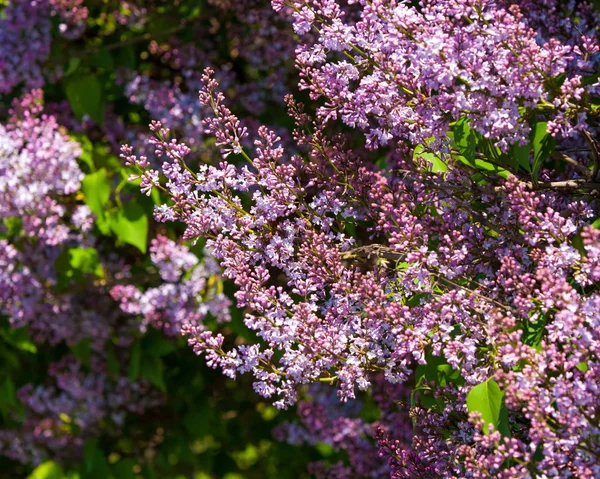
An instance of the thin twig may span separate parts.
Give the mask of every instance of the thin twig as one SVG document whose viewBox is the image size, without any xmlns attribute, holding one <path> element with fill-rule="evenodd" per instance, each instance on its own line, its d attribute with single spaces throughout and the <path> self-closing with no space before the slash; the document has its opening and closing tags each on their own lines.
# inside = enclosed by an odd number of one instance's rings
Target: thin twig
<svg viewBox="0 0 600 479">
<path fill-rule="evenodd" d="M 561 160 L 574 166 L 579 171 L 584 174 L 588 177 L 590 176 L 590 170 L 576 160 L 564 153 L 559 152 L 555 152 L 552 156 L 557 159 Z"/>
<path fill-rule="evenodd" d="M 598 147 L 595 140 L 588 131 L 584 129 L 582 132 L 587 141 L 590 145 L 594 164 L 590 177 L 592 181 L 596 181 L 598 178 L 598 173 L 600 169 L 600 156 L 598 151 Z"/>
</svg>

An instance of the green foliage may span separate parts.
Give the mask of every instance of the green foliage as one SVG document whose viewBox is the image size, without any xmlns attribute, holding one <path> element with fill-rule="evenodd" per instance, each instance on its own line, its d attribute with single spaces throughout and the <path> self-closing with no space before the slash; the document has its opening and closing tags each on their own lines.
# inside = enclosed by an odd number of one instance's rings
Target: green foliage
<svg viewBox="0 0 600 479">
<path fill-rule="evenodd" d="M 85 202 L 96 216 L 100 218 L 104 218 L 104 208 L 110 198 L 111 188 L 110 181 L 106 169 L 102 167 L 102 169 L 89 174 L 83 179 L 81 188 L 85 198 Z"/>
<path fill-rule="evenodd" d="M 81 120 L 84 115 L 87 115 L 100 125 L 103 125 L 105 105 L 102 96 L 103 96 L 101 83 L 95 75 L 91 74 L 87 74 L 82 76 L 74 75 L 67 78 L 65 84 L 65 95 L 68 100 L 72 110 L 76 117 Z"/>
<path fill-rule="evenodd" d="M 419 364 L 416 369 L 415 374 L 415 386 L 411 395 L 411 401 L 412 405 L 418 404 L 425 408 L 432 408 L 437 411 L 441 412 L 444 407 L 444 399 L 435 395 L 437 387 L 443 387 L 450 383 L 460 386 L 464 384 L 464 379 L 459 372 L 450 366 L 443 356 L 435 356 L 430 353 L 426 353 L 426 364 Z"/>
<path fill-rule="evenodd" d="M 505 436 L 510 436 L 510 432 L 508 424 L 508 416 L 506 407 L 504 401 L 504 395 L 499 386 L 492 378 L 473 387 L 468 394 L 466 404 L 469 413 L 476 412 L 480 413 L 485 424 L 484 428 L 484 432 L 489 433 L 489 425 L 493 425 L 495 430 L 499 431 Z"/>
<path fill-rule="evenodd" d="M 82 248 L 78 247 L 65 249 L 57 258 L 54 265 L 58 276 L 57 283 L 57 288 L 62 291 L 74 284 L 85 284 L 87 278 L 91 276 L 96 277 L 102 276 L 104 272 L 100 260 L 99 255 L 97 250 L 93 248 Z"/>
<path fill-rule="evenodd" d="M 135 201 L 129 201 L 123 205 L 123 207 L 110 215 L 110 228 L 117 238 L 124 242 L 132 245 L 139 249 L 142 253 L 146 253 L 148 237 L 149 223 L 146 213 L 140 204 Z"/>
<path fill-rule="evenodd" d="M 41 464 L 29 475 L 27 479 L 64 479 L 63 471 L 60 465 L 52 461 L 48 461 Z"/>
<path fill-rule="evenodd" d="M 532 129 L 532 139 L 531 137 L 534 159 L 531 174 L 533 184 L 537 186 L 540 170 L 544 162 L 548 159 L 555 149 L 556 143 L 554 137 L 547 132 L 547 122 L 537 122 Z"/>
</svg>

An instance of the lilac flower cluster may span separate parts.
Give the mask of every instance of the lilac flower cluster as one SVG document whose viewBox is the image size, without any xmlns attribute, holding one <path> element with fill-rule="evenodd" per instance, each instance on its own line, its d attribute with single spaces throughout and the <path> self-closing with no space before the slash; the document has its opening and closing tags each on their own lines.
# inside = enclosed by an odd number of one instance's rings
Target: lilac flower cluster
<svg viewBox="0 0 600 479">
<path fill-rule="evenodd" d="M 47 244 L 61 244 L 69 238 L 69 230 L 59 222 L 67 213 L 64 206 L 52 198 L 55 195 L 70 195 L 78 190 L 83 176 L 76 160 L 81 153 L 79 145 L 69 140 L 59 129 L 58 125 L 53 117 L 42 114 L 42 90 L 36 90 L 13 102 L 9 123 L 5 126 L 0 124 L 0 135 L 2 139 L 0 186 L 0 220 L 13 217 L 22 219 L 25 236 L 37 238 Z"/>
<path fill-rule="evenodd" d="M 200 324 L 207 314 L 211 314 L 219 323 L 230 321 L 230 300 L 223 294 L 219 276 L 220 270 L 215 261 L 207 254 L 204 258 L 204 262 L 200 264 L 199 259 L 184 246 L 178 244 L 164 236 L 159 236 L 152 241 L 150 249 L 150 257 L 162 280 L 158 286 L 149 288 L 142 292 L 132 284 L 115 285 L 111 290 L 112 297 L 119 302 L 122 311 L 131 315 L 140 315 L 143 319 L 140 328 L 145 329 L 150 325 L 171 335 L 179 333 L 184 324 Z"/>
<path fill-rule="evenodd" d="M 364 403 L 358 400 L 340 403 L 332 392 L 327 386 L 315 384 L 310 387 L 306 399 L 300 402 L 297 408 L 298 422 L 287 423 L 277 428 L 274 433 L 277 438 L 295 444 L 328 445 L 334 451 L 343 451 L 348 454 L 350 464 L 345 464 L 341 461 L 331 464 L 321 461 L 310 464 L 310 471 L 318 478 L 374 478 L 389 477 L 390 473 L 385 454 L 379 454 L 379 450 L 383 448 L 380 438 L 393 434 L 397 443 L 408 449 L 412 438 L 412 424 L 406 412 L 396 407 L 394 401 L 408 399 L 407 388 L 403 385 L 394 385 L 385 381 L 382 375 L 376 375 L 373 379 L 373 387 L 370 393 L 371 407 L 378 411 L 379 416 L 374 422 L 370 422 L 359 416 L 365 409 Z"/>
<path fill-rule="evenodd" d="M 561 146 L 575 144 L 589 155 L 582 167 L 592 184 L 597 152 L 595 115 L 587 100 L 597 94 L 597 85 L 579 83 L 597 61 L 597 41 L 588 30 L 565 25 L 570 40 L 541 39 L 517 7 L 488 2 L 450 0 L 411 5 L 389 1 L 354 2 L 346 9 L 334 2 L 273 2 L 276 9 L 292 8 L 297 34 L 316 29 L 318 41 L 298 48 L 297 65 L 313 101 L 324 99 L 313 118 L 298 102 L 288 97 L 298 154 L 289 154 L 273 131 L 260 126 L 253 155 L 244 146 L 248 131 L 228 108 L 210 69 L 205 72 L 199 103 L 213 111 L 202 123 L 221 148 L 222 163 L 192 170 L 184 163 L 190 150 L 158 122 L 153 123 L 153 148 L 165 160 L 160 170 L 152 169 L 146 159 L 125 146 L 122 157 L 139 168 L 145 192 L 157 187 L 173 201 L 156 207 L 156 220 L 184 222 L 186 240 L 206 239 L 208 248 L 237 288 L 235 300 L 246 311 L 245 324 L 260 340 L 227 349 L 224 336 L 196 323 L 182 327 L 196 353 L 231 377 L 251 372 L 256 391 L 283 409 L 295 403 L 302 386 L 316 382 L 335 384 L 340 400 L 350 400 L 373 387 L 373 373 L 391 385 L 415 382 L 411 405 L 398 406 L 409 412 L 415 432 L 409 448 L 401 428 L 375 428 L 380 454 L 388 459 L 389 472 L 375 473 L 396 478 L 431 477 L 593 477 L 600 475 L 599 442 L 600 336 L 598 229 L 591 225 L 600 212 L 595 195 L 579 196 L 572 183 L 557 181 L 565 172 L 543 170 L 544 190 L 512 174 L 479 178 L 453 149 L 461 146 L 448 129 L 459 120 L 506 152 L 513 143 L 529 143 L 529 115 L 543 116 Z M 473 387 L 493 379 L 503 394 L 506 423 L 490 423 L 466 406 Z M 305 440 L 319 441 L 319 405 L 311 404 Z M 336 119 L 368 136 L 363 149 L 352 132 L 336 134 Z M 426 143 L 442 157 L 443 169 L 413 148 Z M 369 149 L 377 145 L 388 167 L 381 168 Z M 369 429 L 351 422 L 358 438 Z M 343 477 L 359 465 L 331 473 Z M 338 51 L 346 60 L 327 60 Z M 343 440 L 349 451 L 359 443 Z M 562 86 L 551 83 L 563 75 Z"/>
<path fill-rule="evenodd" d="M 125 376 L 108 374 L 106 345 L 111 341 L 124 368 L 129 358 L 126 348 L 132 344 L 140 325 L 122 312 L 106 290 L 105 282 L 118 279 L 128 272 L 120 258 L 110 254 L 96 267 L 98 275 L 92 274 L 73 285 L 65 281 L 60 262 L 74 252 L 96 252 L 97 240 L 92 231 L 94 220 L 91 210 L 76 199 L 84 176 L 77 163 L 81 150 L 80 145 L 69 139 L 53 117 L 43 112 L 41 91 L 36 90 L 14 101 L 7 124 L 0 126 L 0 280 L 0 313 L 13 328 L 24 327 L 36 345 L 45 344 L 89 347 L 89 364 L 85 366 L 68 354 L 50 367 L 48 381 L 39 385 L 26 384 L 16 393 L 24 408 L 22 416 L 15 411 L 13 421 L 18 427 L 0 429 L 0 454 L 22 462 L 36 464 L 49 457 L 80 460 L 84 441 L 99 434 L 108 420 L 115 425 L 114 432 L 118 431 L 127 413 L 141 414 L 146 408 L 154 407 L 162 396 L 145 381 L 131 381 Z"/>
<path fill-rule="evenodd" d="M 598 93 L 598 81 L 585 85 L 582 79 L 593 75 L 598 64 L 597 11 L 587 5 L 577 11 L 584 17 L 577 25 L 559 15 L 549 17 L 542 1 L 529 11 L 508 2 L 482 1 L 427 1 L 415 6 L 393 0 L 359 1 L 360 11 L 347 12 L 332 1 L 276 0 L 272 3 L 277 10 L 286 7 L 294 9 L 294 30 L 301 35 L 314 28 L 319 32 L 318 41 L 297 47 L 297 63 L 302 79 L 300 86 L 308 90 L 313 100 L 323 98 L 326 103 L 317 110 L 323 120 L 340 118 L 347 125 L 364 130 L 370 146 L 386 145 L 392 138 L 419 144 L 434 136 L 439 142 L 446 136 L 450 123 L 464 117 L 469 119 L 472 127 L 505 151 L 514 143 L 526 144 L 530 132 L 528 111 L 550 112 L 553 117 L 549 128 L 553 133 L 568 137 L 584 126 L 590 109 L 577 102 L 590 93 Z M 569 41 L 560 41 L 555 37 L 543 37 L 534 29 L 542 16 L 552 34 L 560 26 L 569 35 Z M 530 23 L 523 12 L 535 15 Z"/>
<path fill-rule="evenodd" d="M 11 0 L 2 10 L 2 17 L 0 17 L 0 94 L 10 93 L 14 88 L 23 85 L 28 89 L 41 87 L 44 83 L 44 62 L 49 58 L 51 46 L 52 17 L 58 17 L 61 22 L 59 26 L 60 33 L 66 37 L 72 39 L 77 38 L 83 32 L 88 14 L 87 8 L 83 6 L 83 0 Z"/>
</svg>

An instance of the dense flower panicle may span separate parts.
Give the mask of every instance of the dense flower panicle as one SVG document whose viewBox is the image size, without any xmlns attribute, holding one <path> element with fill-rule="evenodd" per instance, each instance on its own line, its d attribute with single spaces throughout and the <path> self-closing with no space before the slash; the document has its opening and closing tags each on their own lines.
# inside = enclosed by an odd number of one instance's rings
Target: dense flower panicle
<svg viewBox="0 0 600 479">
<path fill-rule="evenodd" d="M 386 145 L 391 139 L 407 140 L 412 144 L 426 143 L 433 135 L 440 142 L 446 135 L 452 122 L 464 117 L 470 119 L 472 127 L 506 151 L 513 143 L 527 143 L 530 131 L 528 119 L 521 114 L 523 109 L 538 109 L 552 115 L 550 129 L 555 134 L 570 136 L 585 125 L 588 110 L 571 103 L 590 93 L 598 94 L 599 82 L 583 85 L 582 78 L 593 75 L 598 64 L 597 14 L 591 7 L 581 7 L 583 32 L 570 21 L 561 26 L 570 35 L 566 43 L 539 33 L 555 33 L 561 23 L 550 16 L 549 28 L 534 30 L 528 24 L 527 9 L 492 1 L 447 1 L 423 2 L 417 7 L 393 0 L 360 1 L 360 15 L 347 15 L 332 1 L 308 1 L 273 2 L 275 6 L 288 3 L 294 10 L 294 27 L 297 33 L 305 33 L 313 27 L 319 30 L 319 41 L 299 46 L 297 50 L 297 63 L 302 79 L 300 86 L 308 90 L 314 100 L 321 98 L 325 101 L 318 114 L 325 120 L 340 118 L 345 124 L 365 131 L 370 146 Z M 536 15 L 531 26 L 538 27 L 540 15 L 548 18 L 544 6 L 538 5 L 530 12 Z"/>
<path fill-rule="evenodd" d="M 41 109 L 42 94 L 40 90 L 36 90 L 13 103 L 12 117 L 7 125 L 0 125 L 1 148 L 0 157 L 0 219 L 17 218 L 22 220 L 25 234 L 50 244 L 62 243 L 68 238 L 69 232 L 64 225 L 59 224 L 61 219 L 67 212 L 64 206 L 54 199 L 55 195 L 68 195 L 78 191 L 83 175 L 75 159 L 82 153 L 79 145 L 66 137 L 59 129 L 58 125 L 53 117 L 42 114 Z"/>
<path fill-rule="evenodd" d="M 87 117 L 76 119 L 65 101 L 44 111 L 40 89 L 14 101 L 9 120 L 0 126 L 0 311 L 10 326 L 24 327 L 36 344 L 90 349 L 86 362 L 60 353 L 43 384 L 27 384 L 18 391 L 24 416 L 10 418 L 22 426 L 0 430 L 0 453 L 24 463 L 79 459 L 84 440 L 99 436 L 106 423 L 116 432 L 124 424 L 126 414 L 141 414 L 162 398 L 144 380 L 123 377 L 134 338 L 159 330 L 168 336 L 183 334 L 209 365 L 231 378 L 254 376 L 254 390 L 280 408 L 297 405 L 298 421 L 275 430 L 278 438 L 294 444 L 327 445 L 344 460 L 320 461 L 309 466 L 312 474 L 322 478 L 600 478 L 599 10 L 590 1 L 425 0 L 211 0 L 195 15 L 150 40 L 137 71 L 115 70 L 117 81 L 137 113 L 125 120 L 118 105 L 106 109 L 104 126 Z M 151 241 L 147 261 L 129 265 L 110 249 L 110 230 L 81 202 L 80 148 L 58 124 L 91 137 L 100 134 L 123 157 L 142 193 L 154 201 L 157 222 L 178 222 L 186 227 L 181 239 L 164 229 Z M 0 17 L 0 94 L 41 86 L 63 74 L 50 59 L 52 35 L 84 42 L 89 12 L 83 0 L 11 0 Z M 491 423 L 469 400 L 476 387 L 491 383 L 500 390 L 502 409 Z M 111 20 L 134 31 L 152 22 L 152 8 L 121 2 Z M 295 131 L 269 125 L 297 76 L 311 104 L 285 98 Z M 235 304 L 251 334 L 230 338 L 232 300 L 224 292 L 224 281 L 235 287 Z M 90 254 L 98 262 L 93 274 L 60 270 L 73 254 Z M 139 119 L 148 116 L 151 131 L 140 130 Z M 127 203 L 118 185 L 113 203 Z"/>
<path fill-rule="evenodd" d="M 107 252 L 98 267 L 103 278 L 83 277 L 74 285 L 63 271 L 72 253 L 94 251 L 99 257 L 98 240 L 93 229 L 94 216 L 88 207 L 76 199 L 84 176 L 76 160 L 81 154 L 80 145 L 69 139 L 53 117 L 44 113 L 41 90 L 34 90 L 13 103 L 8 123 L 0 126 L 0 235 L 0 313 L 12 328 L 26 327 L 27 333 L 36 345 L 48 344 L 57 348 L 88 348 L 88 365 L 68 355 L 50 366 L 48 380 L 41 384 L 25 384 L 16 393 L 24 408 L 22 416 L 15 410 L 9 420 L 15 427 L 9 429 L 6 423 L 0 431 L 0 454 L 14 460 L 35 465 L 49 458 L 67 461 L 81 460 L 85 439 L 97 437 L 109 429 L 116 434 L 123 428 L 126 414 L 140 414 L 158 404 L 165 398 L 145 380 L 134 380 L 107 370 L 107 348 L 109 343 L 119 357 L 114 359 L 125 371 L 129 356 L 126 351 L 141 328 L 140 323 L 120 310 L 119 305 L 109 295 L 107 284 L 128 275 L 128 268 L 118 256 Z M 191 264 L 191 258 L 182 254 L 174 256 L 170 276 L 179 274 Z M 156 261 L 166 265 L 169 245 L 157 249 Z M 4 421 L 8 416 L 8 410 L 3 410 Z"/>
<path fill-rule="evenodd" d="M 344 402 L 373 387 L 373 373 L 392 386 L 419 379 L 410 413 L 415 431 L 410 448 L 401 427 L 359 427 L 356 437 L 374 436 L 389 468 L 356 473 L 357 462 L 328 468 L 315 465 L 315 473 L 332 477 L 487 477 L 530 478 L 533 472 L 548 477 L 592 477 L 599 474 L 598 402 L 592 399 L 600 387 L 597 371 L 600 361 L 598 317 L 598 235 L 589 222 L 600 215 L 598 202 L 547 189 L 536 190 L 513 174 L 476 182 L 470 169 L 448 155 L 444 168 L 436 170 L 412 149 L 433 135 L 442 146 L 451 144 L 450 124 L 460 119 L 505 150 L 514 143 L 529 141 L 529 125 L 520 110 L 548 112 L 549 133 L 571 147 L 597 131 L 572 88 L 595 60 L 594 39 L 581 31 L 576 39 L 591 49 L 584 54 L 567 41 L 541 40 L 516 7 L 505 9 L 493 2 L 428 2 L 418 9 L 399 2 L 357 2 L 358 9 L 345 11 L 334 2 L 279 2 L 274 7 L 295 9 L 295 28 L 299 34 L 318 24 L 320 40 L 298 50 L 298 68 L 314 99 L 326 100 L 313 120 L 293 99 L 287 103 L 298 127 L 293 135 L 302 153 L 289 156 L 276 134 L 264 126 L 258 129 L 254 155 L 248 154 L 241 140 L 248 132 L 226 105 L 211 71 L 206 71 L 199 101 L 213 111 L 202 123 L 216 137 L 224 159 L 218 166 L 205 165 L 192 172 L 184 163 L 188 150 L 161 125 L 154 124 L 154 148 L 165 160 L 159 175 L 125 147 L 124 157 L 152 178 L 147 187 L 160 187 L 173 201 L 155 208 L 158 221 L 182 221 L 186 240 L 205 238 L 214 256 L 237 287 L 236 302 L 246 312 L 245 323 L 261 340 L 226 350 L 225 336 L 194 324 L 182 328 L 195 352 L 230 377 L 250 372 L 255 376 L 255 390 L 282 408 L 295 403 L 302 385 L 317 382 L 333 383 Z M 511 438 L 497 430 L 483 435 L 481 418 L 467 410 L 466 399 L 473 386 L 494 377 L 505 395 Z M 389 170 L 373 165 L 369 151 L 350 147 L 352 135 L 330 135 L 332 119 L 367 133 L 366 147 L 387 145 Z M 453 373 L 440 384 L 418 371 L 437 362 Z M 548 79 L 566 73 L 562 101 Z M 317 425 L 308 424 L 304 440 L 320 442 Z M 344 61 L 326 61 L 331 50 L 349 53 Z M 307 404 L 307 421 L 318 417 L 318 403 Z M 562 174 L 544 170 L 541 177 L 550 184 Z M 595 85 L 586 85 L 586 94 L 596 94 Z M 341 446 L 351 451 L 357 443 L 350 441 Z M 551 122 L 564 128 L 558 136 Z"/>
<path fill-rule="evenodd" d="M 50 38 L 51 24 L 47 10 L 43 6 L 44 2 L 34 2 L 27 0 L 18 0 L 10 3 L 3 10 L 5 17 L 0 20 L 0 93 L 9 93 L 16 86 L 24 82 L 28 88 L 40 87 L 43 83 L 41 64 L 50 55 Z M 26 34 L 28 41 L 23 41 Z"/>
<path fill-rule="evenodd" d="M 150 257 L 162 280 L 161 284 L 155 287 L 151 287 L 142 292 L 132 284 L 116 285 L 111 290 L 111 296 L 120 303 L 120 308 L 124 313 L 143 316 L 143 320 L 140 326 L 143 330 L 149 326 L 161 329 L 167 334 L 178 334 L 184 325 L 193 324 L 201 324 L 203 319 L 210 313 L 219 323 L 230 321 L 230 301 L 219 289 L 219 267 L 207 253 L 203 263 L 186 247 L 178 244 L 164 236 L 159 236 L 152 241 L 150 249 Z"/>
</svg>

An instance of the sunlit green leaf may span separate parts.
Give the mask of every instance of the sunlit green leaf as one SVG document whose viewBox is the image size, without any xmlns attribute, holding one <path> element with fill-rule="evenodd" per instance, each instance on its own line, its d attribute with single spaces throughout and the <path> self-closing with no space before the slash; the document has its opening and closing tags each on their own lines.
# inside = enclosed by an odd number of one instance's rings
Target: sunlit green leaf
<svg viewBox="0 0 600 479">
<path fill-rule="evenodd" d="M 110 227 L 114 234 L 121 240 L 138 248 L 144 254 L 147 248 L 147 239 L 149 224 L 145 211 L 139 203 L 131 201 L 124 204 L 123 208 L 112 214 L 110 218 Z"/>
<path fill-rule="evenodd" d="M 485 424 L 484 432 L 489 432 L 489 425 L 491 424 L 505 436 L 509 435 L 507 411 L 504 402 L 504 394 L 497 383 L 492 378 L 473 387 L 467 396 L 467 408 L 469 412 L 479 412 Z"/>
</svg>

